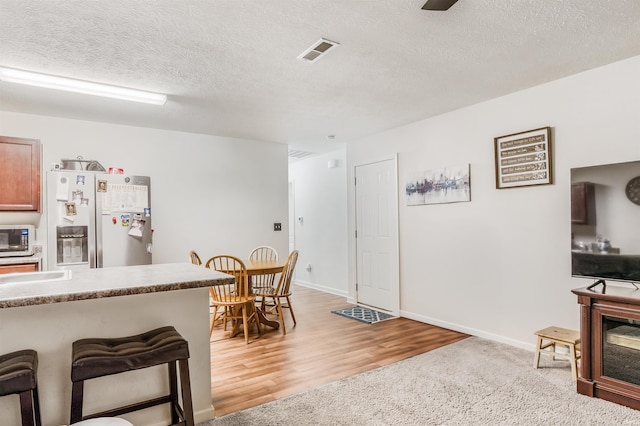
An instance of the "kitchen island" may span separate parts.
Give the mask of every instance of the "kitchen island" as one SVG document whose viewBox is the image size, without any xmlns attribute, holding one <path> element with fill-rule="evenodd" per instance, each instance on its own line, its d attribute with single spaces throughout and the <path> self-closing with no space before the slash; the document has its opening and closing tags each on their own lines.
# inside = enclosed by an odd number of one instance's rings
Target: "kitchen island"
<svg viewBox="0 0 640 426">
<path fill-rule="evenodd" d="M 234 281 L 231 276 L 186 263 L 179 263 L 81 270 L 73 271 L 69 280 L 10 283 L 0 284 L 0 354 L 23 349 L 33 349 L 38 352 L 39 364 L 37 373 L 43 425 L 63 425 L 69 422 L 71 394 L 71 347 L 74 340 L 91 337 L 119 337 L 137 334 L 171 324 L 189 342 L 190 356 L 189 362 L 194 411 L 196 423 L 213 418 L 213 408 L 211 404 L 209 324 L 209 305 L 208 286 Z M 165 365 L 87 381 L 85 388 L 85 411 L 89 413 L 163 394 L 169 388 Z M 167 425 L 170 420 L 168 404 L 122 416 L 137 425 Z M 19 425 L 18 396 L 0 397 L 0 410 L 3 426 Z"/>
</svg>

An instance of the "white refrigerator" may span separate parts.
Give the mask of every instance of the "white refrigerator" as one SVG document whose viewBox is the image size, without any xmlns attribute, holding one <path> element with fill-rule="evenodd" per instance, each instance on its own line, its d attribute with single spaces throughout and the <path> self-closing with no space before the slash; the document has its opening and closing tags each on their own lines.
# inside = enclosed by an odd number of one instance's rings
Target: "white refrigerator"
<svg viewBox="0 0 640 426">
<path fill-rule="evenodd" d="M 152 237 L 150 193 L 150 178 L 146 176 L 138 176 L 98 173 L 82 170 L 59 170 L 47 172 L 47 221 L 48 237 L 47 270 L 99 268 L 105 267 L 152 264 Z"/>
</svg>

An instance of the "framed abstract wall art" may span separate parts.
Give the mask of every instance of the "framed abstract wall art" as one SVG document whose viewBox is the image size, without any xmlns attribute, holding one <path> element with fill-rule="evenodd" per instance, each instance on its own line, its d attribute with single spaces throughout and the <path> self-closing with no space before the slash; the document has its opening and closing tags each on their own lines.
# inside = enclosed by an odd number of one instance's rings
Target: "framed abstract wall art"
<svg viewBox="0 0 640 426">
<path fill-rule="evenodd" d="M 406 180 L 406 204 L 409 206 L 431 204 L 463 202 L 470 201 L 470 164 L 457 165 L 425 170 L 417 172 L 409 173 Z"/>
</svg>

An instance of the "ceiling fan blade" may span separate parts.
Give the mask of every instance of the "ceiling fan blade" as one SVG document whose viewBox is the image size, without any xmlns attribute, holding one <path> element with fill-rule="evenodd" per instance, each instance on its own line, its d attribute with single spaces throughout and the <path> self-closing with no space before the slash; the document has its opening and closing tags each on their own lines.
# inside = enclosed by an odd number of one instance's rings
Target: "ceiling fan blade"
<svg viewBox="0 0 640 426">
<path fill-rule="evenodd" d="M 439 11 L 445 11 L 455 4 L 458 0 L 429 0 L 423 5 L 422 10 Z"/>
</svg>

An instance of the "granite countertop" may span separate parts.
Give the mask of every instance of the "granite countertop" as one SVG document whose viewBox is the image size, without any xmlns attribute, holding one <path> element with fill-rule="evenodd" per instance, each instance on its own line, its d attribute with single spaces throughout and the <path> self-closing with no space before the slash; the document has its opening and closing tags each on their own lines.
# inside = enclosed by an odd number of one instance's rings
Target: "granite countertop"
<svg viewBox="0 0 640 426">
<path fill-rule="evenodd" d="M 30 263 L 40 263 L 42 258 L 40 254 L 35 254 L 30 256 L 14 257 L 4 257 L 0 258 L 0 265 L 10 265 Z"/>
<path fill-rule="evenodd" d="M 44 282 L 22 283 L 8 283 L 0 284 L 0 308 L 7 308 L 112 297 L 207 287 L 235 281 L 232 276 L 200 266 L 196 266 L 189 263 L 175 263 L 120 267 L 101 268 L 72 271 L 72 278 L 68 280 Z"/>
<path fill-rule="evenodd" d="M 0 257 L 0 266 L 9 265 L 23 264 L 36 263 L 39 265 L 39 269 L 41 269 L 42 255 L 42 245 L 38 244 L 33 245 L 34 250 L 34 254 L 29 256 L 2 257 Z"/>
</svg>

